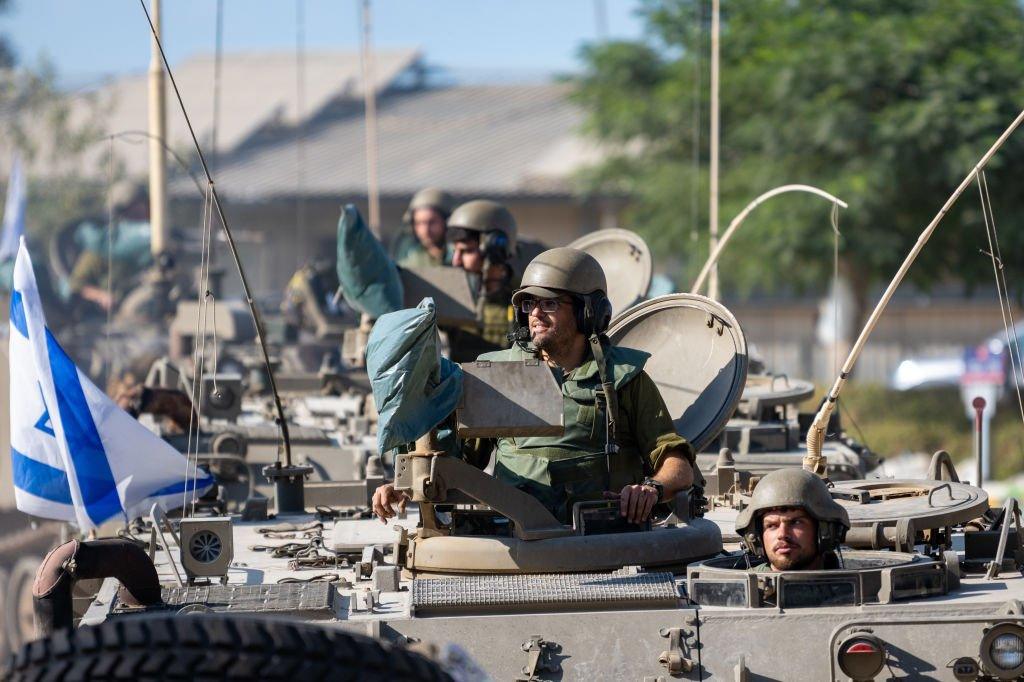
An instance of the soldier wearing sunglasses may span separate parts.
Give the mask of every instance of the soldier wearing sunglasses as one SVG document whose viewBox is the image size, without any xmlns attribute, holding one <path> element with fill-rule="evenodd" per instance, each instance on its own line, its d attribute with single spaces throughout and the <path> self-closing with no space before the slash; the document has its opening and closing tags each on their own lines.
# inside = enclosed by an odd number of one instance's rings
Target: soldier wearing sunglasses
<svg viewBox="0 0 1024 682">
<path fill-rule="evenodd" d="M 521 286 L 512 297 L 518 327 L 513 348 L 484 354 L 478 359 L 495 361 L 537 358 L 545 360 L 562 388 L 564 433 L 556 437 L 525 437 L 469 440 L 462 443 L 462 455 L 481 468 L 494 457 L 494 476 L 535 496 L 563 522 L 569 523 L 573 502 L 601 498 L 618 500 L 620 517 L 633 524 L 647 521 L 656 503 L 666 501 L 693 484 L 695 455 L 689 443 L 677 434 L 659 390 L 643 369 L 649 354 L 611 345 L 605 333 L 611 318 L 605 275 L 597 261 L 587 253 L 571 248 L 556 248 L 542 253 L 526 267 Z M 377 489 L 373 500 L 374 512 L 384 520 L 394 515 L 393 503 L 404 505 L 405 498 L 389 484 Z"/>
</svg>

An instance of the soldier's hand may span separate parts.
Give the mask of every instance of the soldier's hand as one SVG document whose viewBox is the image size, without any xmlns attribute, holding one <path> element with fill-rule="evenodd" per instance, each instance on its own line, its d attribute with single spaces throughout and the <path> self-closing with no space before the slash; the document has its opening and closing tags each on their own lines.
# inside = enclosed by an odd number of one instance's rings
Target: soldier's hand
<svg viewBox="0 0 1024 682">
<path fill-rule="evenodd" d="M 407 504 L 410 498 L 406 493 L 395 490 L 393 483 L 387 483 L 378 487 L 374 493 L 372 499 L 372 508 L 375 515 L 381 519 L 382 523 L 386 523 L 388 519 L 394 517 L 398 512 L 394 509 L 393 505 L 397 503 L 399 512 L 404 512 Z"/>
<path fill-rule="evenodd" d="M 658 501 L 658 492 L 651 487 L 636 484 L 624 486 L 619 495 L 620 515 L 627 518 L 630 523 L 641 523 L 647 520 L 654 506 Z"/>
</svg>

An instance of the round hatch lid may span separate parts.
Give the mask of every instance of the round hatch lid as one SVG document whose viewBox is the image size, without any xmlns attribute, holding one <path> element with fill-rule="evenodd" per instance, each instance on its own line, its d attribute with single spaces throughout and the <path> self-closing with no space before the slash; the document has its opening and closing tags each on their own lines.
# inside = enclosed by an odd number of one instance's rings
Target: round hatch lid
<svg viewBox="0 0 1024 682">
<path fill-rule="evenodd" d="M 812 382 L 799 379 L 791 379 L 784 375 L 748 374 L 740 403 L 739 412 L 753 413 L 753 407 L 760 408 L 782 405 L 791 405 L 804 402 L 814 395 L 815 388 Z"/>
<path fill-rule="evenodd" d="M 613 309 L 613 315 L 622 312 L 645 296 L 650 285 L 652 274 L 652 259 L 648 246 L 640 236 L 633 232 L 622 229 L 604 229 L 586 235 L 570 243 L 569 247 L 585 251 L 596 259 L 604 271 L 609 289 L 607 293 Z"/>
<path fill-rule="evenodd" d="M 733 413 L 744 388 L 748 359 L 745 338 L 738 323 L 730 311 L 716 301 L 700 295 L 676 293 L 645 301 L 627 310 L 612 321 L 608 335 L 614 344 L 651 353 L 645 369 L 657 385 L 674 421 L 677 432 L 688 440 L 698 453 L 716 437 Z"/>
<path fill-rule="evenodd" d="M 896 524 L 902 519 L 911 519 L 917 530 L 940 528 L 967 522 L 980 516 L 989 508 L 988 495 L 984 490 L 964 483 L 915 479 L 869 479 L 863 480 L 836 482 L 832 490 L 833 497 L 847 509 L 852 526 L 869 526 L 877 523 L 883 526 Z"/>
</svg>

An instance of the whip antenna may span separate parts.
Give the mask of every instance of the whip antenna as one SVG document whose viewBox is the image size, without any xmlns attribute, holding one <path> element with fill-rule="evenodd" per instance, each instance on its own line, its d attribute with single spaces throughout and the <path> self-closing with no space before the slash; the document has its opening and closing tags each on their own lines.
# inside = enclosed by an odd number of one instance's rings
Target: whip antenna
<svg viewBox="0 0 1024 682">
<path fill-rule="evenodd" d="M 892 279 L 861 331 L 825 400 L 810 427 L 807 437 L 807 453 L 803 461 L 803 468 L 824 477 L 827 470 L 827 462 L 822 453 L 826 429 L 840 392 L 845 384 L 870 335 L 895 292 L 911 266 L 942 220 L 960 196 L 1014 131 L 1024 122 L 1024 110 L 1022 110 L 971 170 L 919 236 L 915 244 Z"/>
<path fill-rule="evenodd" d="M 279 446 L 277 467 L 281 468 L 281 456 L 283 451 L 285 468 L 292 469 L 291 449 L 288 426 L 264 338 L 264 328 L 227 220 L 208 165 L 189 117 L 158 33 L 144 0 L 138 0 L 148 22 L 162 61 L 172 86 L 208 184 L 213 205 L 216 209 L 226 241 L 240 277 L 246 301 L 255 326 L 257 343 L 261 352 L 274 402 L 282 438 Z"/>
</svg>

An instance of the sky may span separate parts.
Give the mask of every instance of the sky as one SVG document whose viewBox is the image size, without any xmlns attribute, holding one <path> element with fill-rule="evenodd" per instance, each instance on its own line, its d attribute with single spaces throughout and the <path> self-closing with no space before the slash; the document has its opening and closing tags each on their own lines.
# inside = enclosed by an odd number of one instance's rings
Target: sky
<svg viewBox="0 0 1024 682">
<path fill-rule="evenodd" d="M 603 6 L 607 38 L 639 38 L 643 23 L 636 15 L 638 0 L 376 0 L 372 1 L 373 43 L 377 48 L 419 47 L 431 65 L 443 66 L 468 79 L 487 78 L 486 74 L 535 77 L 577 70 L 579 45 L 599 37 L 599 8 Z M 11 8 L 0 17 L 0 31 L 12 40 L 18 60 L 30 65 L 45 57 L 55 66 L 61 82 L 82 86 L 110 76 L 145 71 L 149 58 L 148 26 L 138 0 L 11 0 Z M 357 49 L 359 44 L 359 0 L 223 0 L 224 50 L 296 50 L 299 6 L 303 7 L 306 49 Z M 215 44 L 217 0 L 163 0 L 163 37 L 171 66 L 196 53 L 213 53 Z"/>
</svg>

